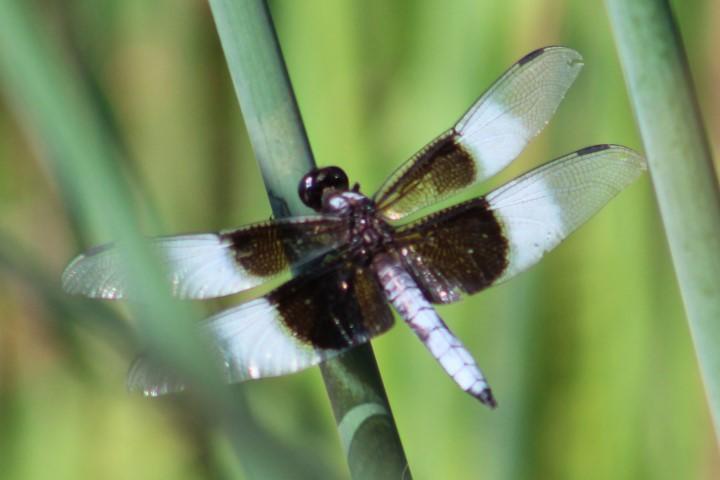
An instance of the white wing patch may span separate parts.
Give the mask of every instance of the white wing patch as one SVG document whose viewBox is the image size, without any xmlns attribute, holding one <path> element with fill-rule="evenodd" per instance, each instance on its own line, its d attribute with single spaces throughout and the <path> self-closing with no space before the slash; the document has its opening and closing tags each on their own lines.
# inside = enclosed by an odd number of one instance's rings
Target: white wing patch
<svg viewBox="0 0 720 480">
<path fill-rule="evenodd" d="M 521 119 L 511 113 L 505 112 L 501 106 L 491 101 L 489 101 L 483 105 L 483 109 L 470 119 L 465 129 L 460 131 L 459 144 L 472 154 L 481 173 L 481 178 L 488 178 L 503 168 L 519 155 L 533 136 Z"/>
<path fill-rule="evenodd" d="M 283 324 L 279 314 L 274 305 L 264 298 L 260 298 L 234 308 L 229 309 L 207 319 L 203 324 L 202 328 L 219 350 L 228 383 L 264 377 L 271 377 L 295 372 L 317 364 L 338 354 L 336 350 L 320 350 L 298 340 Z"/>
<path fill-rule="evenodd" d="M 574 50 L 563 47 L 548 47 L 535 52 L 512 66 L 471 108 L 460 120 L 454 128 L 460 134 L 459 143 L 475 157 L 479 173 L 477 181 L 488 178 L 507 166 L 546 125 L 554 113 L 583 66 L 582 56 Z"/>
<path fill-rule="evenodd" d="M 218 354 L 217 359 L 221 371 L 226 382 L 231 383 L 267 377 L 272 377 L 296 372 L 317 364 L 337 355 L 341 351 L 317 349 L 298 340 L 283 324 L 279 314 L 274 306 L 264 298 L 260 298 L 221 312 L 203 321 L 201 325 L 201 334 L 206 335 Z M 157 396 L 184 390 L 186 385 L 167 371 L 143 356 L 135 361 L 128 375 L 128 387 L 130 391 L 139 391 L 148 396 Z"/>
<path fill-rule="evenodd" d="M 231 241 L 216 234 L 200 234 L 151 239 L 151 245 L 155 247 L 168 275 L 172 290 L 172 294 L 180 298 L 199 299 L 226 295 L 247 289 L 260 284 L 268 278 L 255 276 L 244 270 L 235 260 Z M 118 299 L 126 298 L 128 289 L 127 274 L 123 266 L 122 250 L 111 245 L 94 249 L 75 258 L 68 266 L 62 276 L 62 284 L 67 293 L 80 294 L 93 298 Z"/>
<path fill-rule="evenodd" d="M 620 146 L 601 145 L 584 149 L 551 162 L 512 181 L 487 195 L 486 199 L 501 224 L 510 244 L 508 266 L 496 283 L 501 282 L 537 263 L 543 255 L 554 247 L 597 212 L 613 197 L 636 179 L 647 168 L 644 159 L 634 151 Z"/>
</svg>

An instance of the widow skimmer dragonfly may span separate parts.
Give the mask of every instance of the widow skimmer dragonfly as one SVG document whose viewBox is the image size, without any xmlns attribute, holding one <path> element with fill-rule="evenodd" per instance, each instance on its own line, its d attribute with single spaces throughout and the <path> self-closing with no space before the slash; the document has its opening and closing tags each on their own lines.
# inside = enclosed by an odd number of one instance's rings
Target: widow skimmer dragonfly
<svg viewBox="0 0 720 480">
<path fill-rule="evenodd" d="M 204 321 L 200 328 L 216 347 L 227 382 L 235 382 L 295 372 L 335 356 L 388 330 L 394 322 L 389 301 L 459 387 L 493 408 L 497 403 L 476 361 L 438 315 L 432 305 L 456 302 L 463 296 L 500 283 L 531 267 L 646 169 L 644 159 L 634 151 L 618 145 L 596 145 L 571 153 L 522 175 L 486 195 L 456 205 L 403 225 L 396 222 L 491 176 L 507 166 L 546 125 L 583 65 L 582 56 L 569 48 L 554 46 L 535 50 L 518 61 L 488 89 L 454 125 L 399 167 L 372 198 L 360 193 L 358 184 L 350 188 L 347 176 L 338 166 L 312 170 L 299 181 L 299 196 L 316 215 L 276 219 L 225 232 L 154 238 L 151 242 L 162 259 L 175 297 L 187 299 L 205 299 L 233 294 L 259 285 L 280 274 L 297 270 L 301 273 L 263 296 L 218 313 Z M 129 286 L 119 249 L 107 244 L 74 258 L 62 276 L 65 291 L 103 299 L 125 299 Z M 128 372 L 128 388 L 154 396 L 184 389 L 184 385 L 140 356 Z"/>
</svg>

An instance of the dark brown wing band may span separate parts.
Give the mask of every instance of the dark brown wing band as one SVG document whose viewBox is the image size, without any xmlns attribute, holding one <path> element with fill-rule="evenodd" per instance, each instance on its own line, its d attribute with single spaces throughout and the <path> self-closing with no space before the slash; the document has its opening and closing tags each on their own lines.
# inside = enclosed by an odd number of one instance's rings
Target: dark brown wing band
<svg viewBox="0 0 720 480">
<path fill-rule="evenodd" d="M 306 219 L 298 218 L 282 219 L 262 224 L 252 225 L 241 229 L 221 233 L 221 237 L 231 241 L 235 260 L 244 270 L 253 275 L 261 277 L 270 277 L 300 264 L 305 260 L 314 258 L 342 245 L 347 239 L 348 229 L 345 223 L 335 217 Z"/>
<path fill-rule="evenodd" d="M 457 135 L 452 129 L 429 144 L 392 174 L 375 199 L 379 213 L 391 220 L 399 219 L 423 206 L 433 203 L 475 183 L 478 176 L 476 164 L 471 155 L 456 141 Z"/>
<path fill-rule="evenodd" d="M 490 286 L 502 273 L 507 267 L 508 241 L 504 235 L 500 224 L 484 199 L 478 198 L 441 211 L 401 229 L 398 233 L 396 244 L 406 265 L 428 299 L 434 303 L 449 303 L 459 300 L 461 293 L 471 294 Z"/>
<path fill-rule="evenodd" d="M 393 318 L 382 291 L 372 271 L 351 261 L 340 260 L 331 266 L 310 269 L 308 274 L 297 277 L 276 289 L 267 296 L 267 300 L 274 306 L 286 328 L 298 339 L 319 349 L 339 350 L 366 342 L 371 338 L 389 329 L 393 323 Z"/>
</svg>

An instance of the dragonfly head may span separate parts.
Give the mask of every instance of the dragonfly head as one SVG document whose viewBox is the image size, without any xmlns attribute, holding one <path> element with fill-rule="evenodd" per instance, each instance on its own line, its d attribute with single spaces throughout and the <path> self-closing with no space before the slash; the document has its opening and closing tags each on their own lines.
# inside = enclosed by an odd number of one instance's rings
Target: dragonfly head
<svg viewBox="0 0 720 480">
<path fill-rule="evenodd" d="M 299 185 L 298 192 L 303 203 L 314 210 L 319 212 L 323 210 L 323 197 L 332 192 L 344 192 L 348 190 L 349 186 L 348 178 L 344 171 L 338 167 L 331 166 L 312 170 L 301 178 Z"/>
</svg>

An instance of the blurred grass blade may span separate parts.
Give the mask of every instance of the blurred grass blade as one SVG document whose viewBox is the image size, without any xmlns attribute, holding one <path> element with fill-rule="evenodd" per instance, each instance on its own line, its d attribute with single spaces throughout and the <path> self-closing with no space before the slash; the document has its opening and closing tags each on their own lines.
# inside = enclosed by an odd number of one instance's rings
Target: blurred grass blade
<svg viewBox="0 0 720 480">
<path fill-rule="evenodd" d="M 40 256 L 28 250 L 18 242 L 4 232 L 0 230 L 0 273 L 4 273 L 27 284 L 42 300 L 47 306 L 48 311 L 56 313 L 49 320 L 55 323 L 50 327 L 55 330 L 67 330 L 80 325 L 95 330 L 103 331 L 114 347 L 120 350 L 127 351 L 133 342 L 133 333 L 117 313 L 104 303 L 90 300 L 78 301 L 64 293 L 61 289 L 57 278 L 52 277 L 37 261 Z"/>
<path fill-rule="evenodd" d="M 12 0 L 0 0 L 0 78 L 4 94 L 41 150 L 70 202 L 71 215 L 77 216 L 79 225 L 93 238 L 112 239 L 125 247 L 128 274 L 133 280 L 135 302 L 130 305 L 138 321 L 140 336 L 164 363 L 181 373 L 193 386 L 205 415 L 217 422 L 229 435 L 249 475 L 253 478 L 316 478 L 324 473 L 321 466 L 288 449 L 259 428 L 249 419 L 247 410 L 236 405 L 210 364 L 210 350 L 195 334 L 194 319 L 189 304 L 170 300 L 166 279 L 148 245 L 140 236 L 131 203 L 129 189 L 118 167 L 118 150 L 82 85 L 79 75 L 64 60 L 63 51 L 43 26 L 41 15 L 33 15 L 30 3 Z"/>
<path fill-rule="evenodd" d="M 720 193 L 707 139 L 701 119 L 681 38 L 667 0 L 606 0 L 621 62 L 650 167 L 653 182 L 699 362 L 715 425 L 716 436 L 720 434 Z"/>
<path fill-rule="evenodd" d="M 256 157 L 259 163 L 274 214 L 278 217 L 306 212 L 297 195 L 298 180 L 314 166 L 314 162 L 267 6 L 263 0 L 209 0 Z M 409 478 L 407 463 L 372 352 L 368 345 L 358 348 L 321 367 L 353 478 Z M 362 412 L 372 413 L 358 416 Z"/>
<path fill-rule="evenodd" d="M 141 237 L 132 211 L 129 191 L 115 160 L 117 151 L 108 134 L 100 128 L 100 124 L 76 73 L 62 63 L 63 52 L 31 15 L 28 3 L 0 0 L 0 76 L 8 99 L 29 131 L 37 135 L 39 149 L 47 153 L 45 157 L 58 178 L 67 198 L 72 199 L 70 214 L 78 216 L 80 225 L 95 238 L 114 239 L 126 249 L 128 272 L 133 279 L 137 301 L 132 306 L 140 322 L 141 333 L 160 353 L 162 357 L 188 374 L 191 379 L 211 390 L 216 390 L 220 384 L 216 376 L 208 375 L 209 365 L 207 351 L 195 338 L 190 312 L 185 305 L 170 300 L 164 277 L 155 258 Z"/>
</svg>

